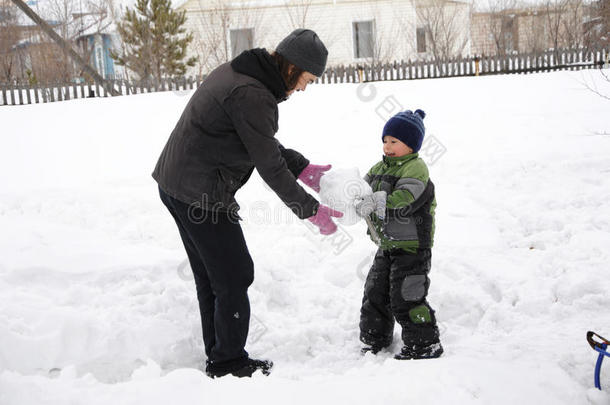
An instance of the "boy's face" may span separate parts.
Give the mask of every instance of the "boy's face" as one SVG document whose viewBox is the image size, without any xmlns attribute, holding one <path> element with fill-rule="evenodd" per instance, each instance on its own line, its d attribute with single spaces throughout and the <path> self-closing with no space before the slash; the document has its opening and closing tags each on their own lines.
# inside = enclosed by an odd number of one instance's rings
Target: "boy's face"
<svg viewBox="0 0 610 405">
<path fill-rule="evenodd" d="M 383 139 L 383 149 L 385 156 L 392 157 L 401 157 L 413 153 L 412 149 L 401 141 L 394 137 L 387 135 Z"/>
</svg>

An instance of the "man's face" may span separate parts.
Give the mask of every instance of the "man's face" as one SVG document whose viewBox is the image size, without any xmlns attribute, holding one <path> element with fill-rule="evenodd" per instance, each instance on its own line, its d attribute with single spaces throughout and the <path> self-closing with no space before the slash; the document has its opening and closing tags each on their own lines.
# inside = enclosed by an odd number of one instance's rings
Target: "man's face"
<svg viewBox="0 0 610 405">
<path fill-rule="evenodd" d="M 383 140 L 383 150 L 385 155 L 389 157 L 399 157 L 407 155 L 413 153 L 412 149 L 401 141 L 394 137 L 386 135 Z"/>
<path fill-rule="evenodd" d="M 311 73 L 310 73 L 306 71 L 301 74 L 301 75 L 298 80 L 296 85 L 295 88 L 287 92 L 288 96 L 292 95 L 295 91 L 305 91 L 307 85 L 313 83 L 316 79 L 317 77 Z"/>
</svg>

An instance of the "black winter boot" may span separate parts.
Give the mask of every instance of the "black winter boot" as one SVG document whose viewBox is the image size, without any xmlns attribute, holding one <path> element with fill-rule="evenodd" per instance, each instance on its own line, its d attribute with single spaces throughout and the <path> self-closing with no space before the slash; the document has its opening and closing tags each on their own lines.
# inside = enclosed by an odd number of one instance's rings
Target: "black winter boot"
<svg viewBox="0 0 610 405">
<path fill-rule="evenodd" d="M 375 355 L 379 353 L 380 351 L 384 349 L 384 346 L 372 345 L 368 345 L 361 348 L 360 352 L 363 356 L 367 354 L 367 353 L 371 353 Z"/>
<path fill-rule="evenodd" d="M 261 360 L 248 358 L 243 364 L 233 368 L 214 367 L 214 363 L 206 362 L 206 373 L 209 377 L 214 378 L 222 377 L 229 374 L 238 377 L 250 377 L 259 369 L 266 376 L 270 375 L 271 370 L 273 366 L 273 362 L 269 360 Z"/>
<path fill-rule="evenodd" d="M 395 355 L 394 359 L 400 360 L 423 359 L 428 359 L 437 358 L 441 356 L 444 350 L 440 342 L 427 345 L 408 345 L 403 346 L 399 354 Z"/>
</svg>

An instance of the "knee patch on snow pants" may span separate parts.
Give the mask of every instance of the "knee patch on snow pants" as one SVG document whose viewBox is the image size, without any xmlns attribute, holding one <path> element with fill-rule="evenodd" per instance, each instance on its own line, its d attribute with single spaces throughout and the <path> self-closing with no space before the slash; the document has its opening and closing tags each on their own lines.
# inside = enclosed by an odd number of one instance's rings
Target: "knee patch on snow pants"
<svg viewBox="0 0 610 405">
<path fill-rule="evenodd" d="M 429 249 L 421 249 L 416 255 L 406 253 L 402 251 L 393 251 L 390 255 L 391 262 L 390 275 L 390 297 L 391 307 L 394 314 L 399 322 L 409 319 L 414 323 L 431 322 L 431 315 L 422 306 L 426 299 L 430 283 L 428 276 L 430 269 L 430 259 L 431 257 Z"/>
</svg>

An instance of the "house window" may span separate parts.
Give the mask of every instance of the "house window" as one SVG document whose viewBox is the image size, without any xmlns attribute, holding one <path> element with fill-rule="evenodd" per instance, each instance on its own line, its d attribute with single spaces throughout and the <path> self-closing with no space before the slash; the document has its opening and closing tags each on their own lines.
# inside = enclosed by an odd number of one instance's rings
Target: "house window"
<svg viewBox="0 0 610 405">
<path fill-rule="evenodd" d="M 426 31 L 424 27 L 416 28 L 417 53 L 425 53 L 426 51 Z"/>
<path fill-rule="evenodd" d="M 241 54 L 244 50 L 248 50 L 253 48 L 253 38 L 254 34 L 253 29 L 235 29 L 230 31 L 231 50 L 233 58 Z"/>
<path fill-rule="evenodd" d="M 354 54 L 354 58 L 372 58 L 374 55 L 373 21 L 365 21 L 361 22 L 353 22 L 353 32 Z"/>
</svg>

